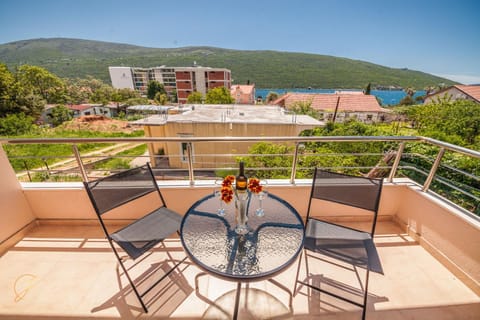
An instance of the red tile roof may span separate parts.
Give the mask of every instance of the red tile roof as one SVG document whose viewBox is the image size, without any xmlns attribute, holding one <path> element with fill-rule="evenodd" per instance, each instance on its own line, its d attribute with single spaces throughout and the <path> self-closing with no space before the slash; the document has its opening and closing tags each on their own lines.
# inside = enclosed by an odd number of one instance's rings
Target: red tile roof
<svg viewBox="0 0 480 320">
<path fill-rule="evenodd" d="M 480 102 L 480 86 L 476 85 L 477 86 L 471 85 L 455 85 L 456 88 L 468 95 L 479 102 Z"/>
<path fill-rule="evenodd" d="M 80 105 L 68 105 L 67 107 L 72 110 L 81 111 L 94 107 L 95 107 L 95 105 L 87 104 L 82 104 Z"/>
<path fill-rule="evenodd" d="M 231 89 L 230 89 L 232 94 L 237 92 L 237 90 L 240 91 L 241 94 L 248 94 L 248 95 L 252 94 L 253 91 L 255 86 L 253 85 L 232 85 Z"/>
<path fill-rule="evenodd" d="M 338 101 L 338 111 L 361 112 L 390 112 L 390 110 L 380 107 L 374 95 L 354 94 L 346 94 L 342 93 L 336 94 L 320 94 L 298 93 L 288 93 L 285 95 L 280 97 L 271 103 L 274 104 L 281 105 L 289 109 L 295 102 L 302 102 L 311 101 L 311 105 L 313 109 L 334 112 Z"/>
</svg>

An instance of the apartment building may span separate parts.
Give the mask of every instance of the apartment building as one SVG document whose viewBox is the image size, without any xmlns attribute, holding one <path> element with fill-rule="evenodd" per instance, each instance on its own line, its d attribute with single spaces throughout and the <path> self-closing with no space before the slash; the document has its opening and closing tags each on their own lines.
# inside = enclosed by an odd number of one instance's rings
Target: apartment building
<svg viewBox="0 0 480 320">
<path fill-rule="evenodd" d="M 127 88 L 146 93 L 149 81 L 155 80 L 163 84 L 167 93 L 172 94 L 176 92 L 177 98 L 179 103 L 186 103 L 188 96 L 195 91 L 205 95 L 210 89 L 223 86 L 230 90 L 231 86 L 231 71 L 224 68 L 213 68 L 194 65 L 193 67 L 171 67 L 163 66 L 148 68 L 120 67 L 108 67 L 113 88 Z"/>
</svg>

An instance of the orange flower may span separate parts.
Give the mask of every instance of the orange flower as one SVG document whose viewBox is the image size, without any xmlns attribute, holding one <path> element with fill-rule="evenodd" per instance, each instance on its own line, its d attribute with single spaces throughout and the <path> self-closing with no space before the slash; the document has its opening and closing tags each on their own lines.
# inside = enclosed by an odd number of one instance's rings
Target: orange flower
<svg viewBox="0 0 480 320">
<path fill-rule="evenodd" d="M 228 203 L 232 201 L 233 197 L 233 190 L 231 186 L 222 186 L 221 191 L 221 199 L 226 203 Z"/>
<path fill-rule="evenodd" d="M 232 184 L 233 184 L 235 180 L 235 176 L 231 175 L 229 175 L 225 177 L 222 183 L 222 185 L 223 187 L 232 186 Z"/>
<path fill-rule="evenodd" d="M 253 193 L 258 193 L 262 192 L 263 188 L 264 187 L 260 185 L 260 180 L 256 178 L 250 178 L 248 181 L 248 189 Z"/>
</svg>

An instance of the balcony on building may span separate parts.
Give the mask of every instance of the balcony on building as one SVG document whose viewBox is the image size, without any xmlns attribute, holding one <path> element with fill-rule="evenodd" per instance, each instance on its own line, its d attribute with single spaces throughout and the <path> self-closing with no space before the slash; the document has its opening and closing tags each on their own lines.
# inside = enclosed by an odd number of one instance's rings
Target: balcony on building
<svg viewBox="0 0 480 320">
<path fill-rule="evenodd" d="M 298 172 L 312 168 L 301 167 L 302 145 L 306 143 L 369 143 L 373 141 L 390 141 L 398 147 L 392 164 L 372 169 L 384 170 L 384 184 L 375 239 L 385 274 L 371 274 L 366 319 L 480 319 L 480 220 L 478 216 L 478 198 L 472 197 L 473 207 L 466 207 L 444 194 L 437 193 L 433 185 L 443 181 L 438 172 L 445 152 L 450 152 L 476 160 L 480 158 L 480 152 L 421 137 L 299 137 L 293 131 L 291 136 L 252 135 L 243 137 L 183 135 L 135 138 L 63 139 L 2 139 L 0 151 L 0 293 L 0 319 L 83 319 L 87 318 L 110 319 L 164 318 L 181 319 L 228 318 L 228 311 L 233 308 L 235 283 L 207 276 L 198 281 L 196 276 L 202 272 L 194 263 L 188 263 L 180 267 L 179 278 L 164 280 L 150 303 L 150 313 L 144 314 L 120 272 L 80 179 L 68 182 L 31 182 L 28 177 L 41 172 L 53 176 L 67 173 L 90 179 L 108 174 L 88 165 L 102 155 L 78 153 L 78 145 L 82 143 L 136 144 L 147 143 L 151 154 L 135 160 L 137 164 L 153 160 L 156 177 L 169 207 L 183 214 L 198 199 L 213 192 L 215 173 L 236 169 L 236 157 L 248 155 L 246 149 L 232 150 L 234 143 L 250 144 L 265 141 L 292 146 L 294 151 L 289 156 L 292 165 L 284 169 L 289 176 L 284 179 L 273 178 L 269 180 L 269 190 L 290 203 L 305 218 L 312 178 L 298 176 Z M 293 297 L 268 280 L 245 285 L 240 302 L 241 315 L 249 314 L 251 318 L 334 319 L 360 319 L 361 312 L 358 308 L 303 288 Z M 17 144 L 51 144 L 64 143 L 72 145 L 72 153 L 61 167 L 45 167 L 15 172 L 4 149 Z M 401 173 L 412 169 L 403 166 L 400 161 L 404 147 L 412 143 L 438 146 L 438 153 L 432 156 L 431 167 L 419 182 Z M 168 254 L 180 258 L 184 255 L 179 238 L 174 236 L 167 240 L 167 249 L 156 252 L 160 262 Z M 273 279 L 293 291 L 297 267 L 296 263 Z M 364 219 L 336 212 L 329 218 L 357 225 L 365 223 Z M 135 212 L 122 212 L 122 220 L 110 221 L 119 225 L 135 217 Z M 230 130 L 230 121 L 217 123 L 223 130 Z M 147 260 L 145 267 L 157 266 L 158 262 Z M 452 194 L 466 191 L 452 186 Z M 214 147 L 229 144 L 229 149 Z M 192 124 L 178 122 L 176 126 Z M 212 146 L 202 150 L 202 144 Z M 156 150 L 163 146 L 162 154 Z M 261 168 L 267 171 L 276 168 Z"/>
</svg>

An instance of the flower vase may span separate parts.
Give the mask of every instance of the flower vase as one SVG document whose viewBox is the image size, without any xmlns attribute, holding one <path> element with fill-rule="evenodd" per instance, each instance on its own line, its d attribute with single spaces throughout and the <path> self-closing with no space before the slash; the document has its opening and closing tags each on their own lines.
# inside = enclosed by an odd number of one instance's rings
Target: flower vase
<svg viewBox="0 0 480 320">
<path fill-rule="evenodd" d="M 235 198 L 235 205 L 236 223 L 235 232 L 240 235 L 248 234 L 249 230 L 247 224 L 248 219 L 247 215 L 247 211 L 249 195 L 248 192 L 238 192 L 238 194 Z"/>
</svg>

